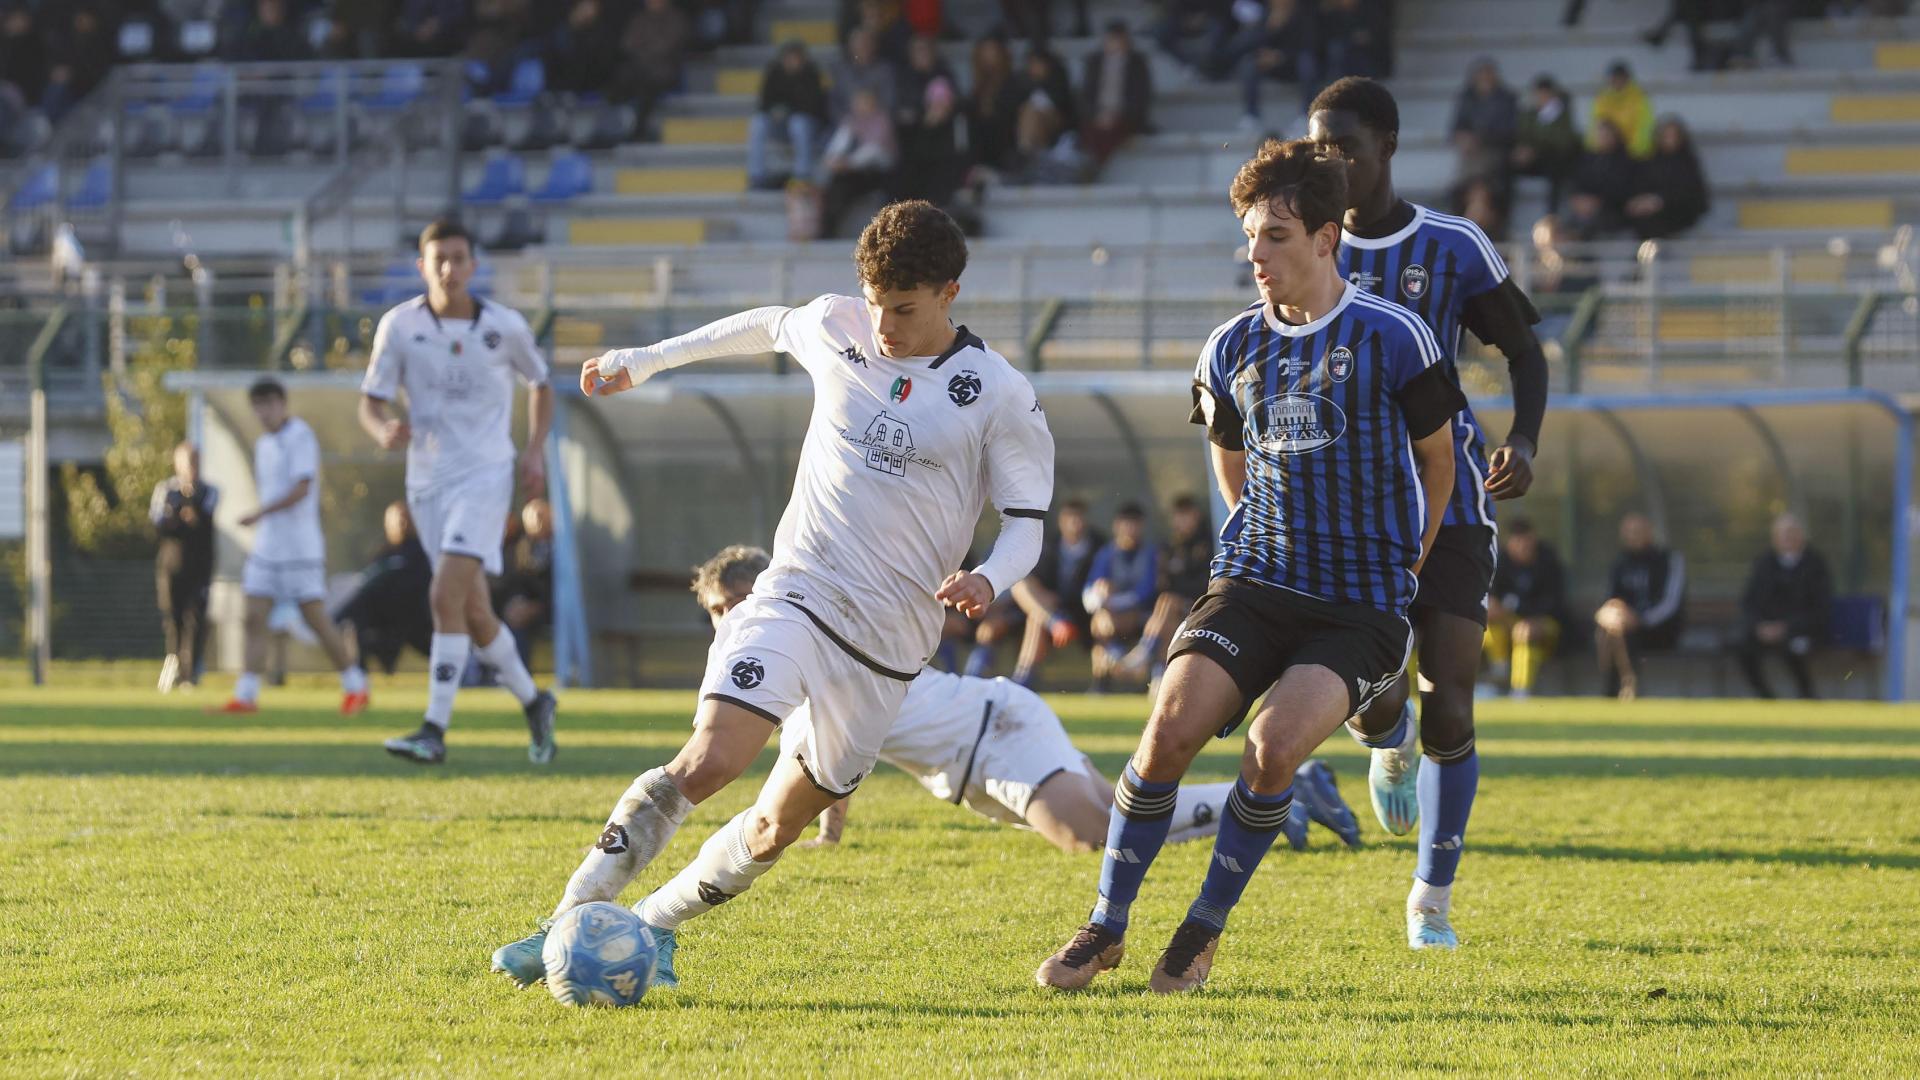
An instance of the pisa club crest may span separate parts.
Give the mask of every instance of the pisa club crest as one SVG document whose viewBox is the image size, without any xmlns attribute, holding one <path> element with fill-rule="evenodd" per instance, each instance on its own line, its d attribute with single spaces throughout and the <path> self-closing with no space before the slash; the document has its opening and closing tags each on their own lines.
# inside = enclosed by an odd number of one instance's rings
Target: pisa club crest
<svg viewBox="0 0 1920 1080">
<path fill-rule="evenodd" d="M 1345 414 L 1336 403 L 1321 395 L 1306 393 L 1288 393 L 1267 398 L 1256 407 L 1252 419 L 1255 445 L 1267 452 L 1289 456 L 1310 453 L 1332 444 L 1344 433 L 1346 422 Z"/>
<path fill-rule="evenodd" d="M 1328 356 L 1327 365 L 1328 376 L 1336 383 L 1343 383 L 1351 377 L 1354 369 L 1354 358 L 1350 349 L 1344 346 L 1333 348 Z"/>
<path fill-rule="evenodd" d="M 1418 300 L 1426 294 L 1430 285 L 1430 273 L 1423 265 L 1411 264 L 1402 271 L 1400 284 L 1404 295 L 1409 299 Z"/>
</svg>

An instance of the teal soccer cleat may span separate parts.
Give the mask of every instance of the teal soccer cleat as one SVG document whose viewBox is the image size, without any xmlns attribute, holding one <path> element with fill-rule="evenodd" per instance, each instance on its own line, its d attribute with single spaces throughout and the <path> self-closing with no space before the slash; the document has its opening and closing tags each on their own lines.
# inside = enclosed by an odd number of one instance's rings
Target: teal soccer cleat
<svg viewBox="0 0 1920 1080">
<path fill-rule="evenodd" d="M 1372 750 L 1368 777 L 1371 802 L 1377 818 L 1386 832 L 1398 836 L 1408 834 L 1418 822 L 1417 775 L 1419 760 L 1417 725 L 1413 722 L 1410 705 L 1403 706 L 1406 734 L 1399 746 Z"/>
<path fill-rule="evenodd" d="M 1438 949 L 1451 950 L 1458 948 L 1458 940 L 1446 911 L 1432 907 L 1409 907 L 1407 914 L 1408 942 L 1410 948 L 1416 950 Z"/>
<path fill-rule="evenodd" d="M 677 944 L 675 931 L 648 926 L 654 938 L 656 947 L 656 960 L 653 978 L 650 987 L 657 989 L 677 989 L 680 985 L 673 965 Z"/>
<path fill-rule="evenodd" d="M 546 973 L 542 954 L 551 920 L 542 920 L 540 927 L 534 934 L 499 948 L 492 956 L 492 970 L 508 975 L 523 989 L 543 981 Z"/>
</svg>

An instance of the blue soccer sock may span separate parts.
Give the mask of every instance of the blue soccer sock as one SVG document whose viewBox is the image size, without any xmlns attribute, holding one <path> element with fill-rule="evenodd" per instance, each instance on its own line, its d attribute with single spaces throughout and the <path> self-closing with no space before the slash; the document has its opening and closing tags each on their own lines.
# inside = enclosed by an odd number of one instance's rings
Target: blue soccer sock
<svg viewBox="0 0 1920 1080">
<path fill-rule="evenodd" d="M 1356 722 L 1358 718 L 1347 723 L 1348 732 L 1360 745 L 1373 749 L 1385 749 L 1399 746 L 1406 738 L 1409 728 L 1415 721 L 1411 700 L 1403 704 L 1397 721 L 1389 731 L 1377 736 L 1371 736 L 1363 732 Z"/>
<path fill-rule="evenodd" d="M 1452 884 L 1461 858 L 1465 832 L 1476 792 L 1479 773 L 1477 753 L 1470 750 L 1464 757 L 1448 762 L 1425 761 L 1419 771 L 1417 782 L 1417 796 L 1420 818 L 1419 832 L 1420 840 L 1416 878 L 1430 885 L 1447 886 Z"/>
<path fill-rule="evenodd" d="M 1142 779 L 1129 762 L 1116 786 L 1099 886 L 1099 900 L 1089 920 L 1117 934 L 1124 934 L 1130 908 L 1150 866 L 1169 835 L 1179 782 L 1155 782 Z"/>
<path fill-rule="evenodd" d="M 983 677 L 990 670 L 994 656 L 994 651 L 990 645 L 976 644 L 970 652 L 965 664 L 964 674 L 969 677 Z"/>
<path fill-rule="evenodd" d="M 1253 792 L 1244 779 L 1239 779 L 1229 794 L 1210 863 L 1198 899 L 1191 905 L 1187 918 L 1223 930 L 1229 912 L 1238 903 L 1255 869 L 1274 842 L 1290 812 L 1293 799 L 1292 786 L 1277 795 L 1261 795 Z"/>
</svg>

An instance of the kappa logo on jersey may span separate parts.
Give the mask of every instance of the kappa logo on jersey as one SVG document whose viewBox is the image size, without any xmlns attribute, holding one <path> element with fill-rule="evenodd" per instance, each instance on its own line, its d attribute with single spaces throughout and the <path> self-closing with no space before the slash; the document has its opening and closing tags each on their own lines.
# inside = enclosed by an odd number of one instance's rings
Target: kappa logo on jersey
<svg viewBox="0 0 1920 1080">
<path fill-rule="evenodd" d="M 912 392 L 913 386 L 911 378 L 904 376 L 899 376 L 894 380 L 889 391 L 890 398 L 893 402 L 902 403 L 906 401 Z"/>
<path fill-rule="evenodd" d="M 483 336 L 483 341 L 486 347 L 490 350 L 496 350 L 503 340 L 502 336 L 497 330 L 489 329 Z"/>
<path fill-rule="evenodd" d="M 914 446 L 911 430 L 906 423 L 883 412 L 870 423 L 858 443 L 864 448 L 866 465 L 871 469 L 897 476 L 904 476 L 907 464 L 912 458 Z"/>
<path fill-rule="evenodd" d="M 1417 300 L 1426 294 L 1430 283 L 1429 271 L 1425 267 L 1418 264 L 1411 264 L 1404 269 L 1400 279 L 1401 289 L 1406 297 Z"/>
<path fill-rule="evenodd" d="M 608 854 L 621 854 L 629 849 L 629 836 L 624 827 L 616 823 L 609 823 L 594 845 L 596 849 Z"/>
<path fill-rule="evenodd" d="M 857 366 L 870 367 L 869 361 L 857 345 L 851 345 L 842 352 L 843 357 L 850 363 Z"/>
<path fill-rule="evenodd" d="M 735 686 L 743 690 L 753 689 L 763 682 L 766 674 L 764 665 L 757 658 L 747 657 L 737 662 L 731 669 L 730 677 Z"/>
<path fill-rule="evenodd" d="M 1276 454 L 1296 455 L 1314 452 L 1336 442 L 1346 430 L 1345 412 L 1333 401 L 1318 394 L 1288 393 L 1265 399 L 1253 412 L 1254 442 L 1262 449 Z"/>
<path fill-rule="evenodd" d="M 1333 348 L 1329 355 L 1327 366 L 1328 374 L 1333 381 L 1344 383 L 1352 375 L 1354 368 L 1354 358 L 1351 350 L 1344 346 Z"/>
<path fill-rule="evenodd" d="M 951 378 L 947 386 L 947 394 L 956 406 L 963 407 L 970 405 L 979 399 L 983 391 L 983 383 L 977 372 L 970 370 L 963 370 Z"/>
<path fill-rule="evenodd" d="M 414 343 L 419 344 L 425 343 L 428 340 L 426 334 L 417 332 L 413 336 Z"/>
</svg>

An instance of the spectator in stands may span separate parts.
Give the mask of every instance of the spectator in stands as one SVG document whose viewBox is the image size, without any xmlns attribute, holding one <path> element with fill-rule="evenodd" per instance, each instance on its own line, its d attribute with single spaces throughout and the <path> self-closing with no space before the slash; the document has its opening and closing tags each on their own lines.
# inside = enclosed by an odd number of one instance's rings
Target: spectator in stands
<svg viewBox="0 0 1920 1080">
<path fill-rule="evenodd" d="M 896 126 L 902 131 L 919 124 L 926 109 L 926 91 L 934 81 L 944 80 L 951 87 L 956 85 L 954 74 L 939 52 L 937 40 L 929 35 L 914 36 L 907 45 L 907 60 L 898 70 L 895 81 L 895 99 L 893 106 Z"/>
<path fill-rule="evenodd" d="M 1535 78 L 1531 91 L 1530 107 L 1521 111 L 1517 119 L 1516 138 L 1511 154 L 1513 173 L 1544 178 L 1549 184 L 1548 208 L 1551 212 L 1559 209 L 1566 180 L 1581 152 L 1582 143 L 1574 124 L 1571 96 L 1549 75 L 1543 73 Z"/>
<path fill-rule="evenodd" d="M 1642 34 L 1643 39 L 1654 48 L 1663 48 L 1667 37 L 1675 27 L 1685 27 L 1691 55 L 1690 67 L 1695 71 L 1713 70 L 1720 67 L 1707 40 L 1706 25 L 1716 13 L 1717 0 L 1669 0 L 1667 12 L 1659 23 Z"/>
<path fill-rule="evenodd" d="M 1657 545 L 1651 520 L 1636 511 L 1623 517 L 1620 528 L 1621 550 L 1610 571 L 1607 598 L 1595 614 L 1597 657 L 1607 694 L 1627 701 L 1637 696 L 1637 667 L 1644 653 L 1674 648 L 1683 629 L 1687 574 L 1684 555 Z"/>
<path fill-rule="evenodd" d="M 237 34 L 231 35 L 232 46 L 222 50 L 226 58 L 239 61 L 291 61 L 308 59 L 312 56 L 305 30 L 296 25 L 289 11 L 288 0 L 256 0 L 253 16 Z"/>
<path fill-rule="evenodd" d="M 850 113 L 853 97 L 860 91 L 865 90 L 872 93 L 885 112 L 891 113 L 895 99 L 895 71 L 893 66 L 878 56 L 872 31 L 857 27 L 846 38 L 842 55 L 833 68 L 830 99 L 830 122 L 837 124 Z"/>
<path fill-rule="evenodd" d="M 1016 36 L 1025 38 L 1036 44 L 1046 43 L 1053 35 L 1053 0 L 1000 0 L 1000 7 L 1005 25 Z M 1075 17 L 1069 28 L 1070 37 L 1088 37 L 1091 33 L 1088 0 L 1071 0 Z"/>
<path fill-rule="evenodd" d="M 546 49 L 549 84 L 559 89 L 575 92 L 598 92 L 609 84 L 620 61 L 619 47 L 624 27 L 611 0 L 574 0 L 565 17 L 548 35 Z"/>
<path fill-rule="evenodd" d="M 1175 61 L 1199 77 L 1217 79 L 1223 75 L 1223 62 L 1229 55 L 1237 30 L 1258 19 L 1258 13 L 1247 11 L 1248 0 L 1173 0 L 1162 5 L 1163 14 L 1153 25 L 1151 33 L 1160 49 Z M 1185 43 L 1185 38 L 1198 35 L 1201 40 L 1200 48 L 1190 50 Z"/>
<path fill-rule="evenodd" d="M 1086 58 L 1081 95 L 1086 107 L 1086 121 L 1081 138 L 1095 165 L 1103 165 L 1127 140 L 1150 129 L 1150 110 L 1153 90 L 1147 57 L 1136 49 L 1125 21 L 1113 20 L 1106 25 L 1100 49 Z"/>
<path fill-rule="evenodd" d="M 1027 54 L 1020 94 L 1022 102 L 1016 120 L 1016 148 L 1020 180 L 1029 183 L 1072 182 L 1080 178 L 1077 165 L 1061 144 L 1078 127 L 1078 108 L 1064 67 L 1056 56 L 1042 46 L 1033 46 Z"/>
<path fill-rule="evenodd" d="M 39 105 L 47 80 L 47 59 L 43 36 L 39 33 L 34 9 L 22 0 L 15 0 L 0 12 L 0 86 L 12 86 L 23 105 Z"/>
<path fill-rule="evenodd" d="M 924 199 L 942 207 L 950 206 L 966 174 L 967 163 L 959 147 L 957 131 L 958 95 L 950 78 L 940 76 L 927 84 L 922 94 L 922 105 L 911 124 L 903 124 L 898 130 L 901 160 L 893 195 L 897 199 Z"/>
<path fill-rule="evenodd" d="M 392 45 L 400 55 L 418 57 L 450 56 L 460 48 L 466 38 L 469 7 L 467 0 L 401 0 Z"/>
<path fill-rule="evenodd" d="M 215 532 L 214 517 L 220 492 L 201 479 L 198 449 L 184 440 L 173 451 L 174 474 L 154 487 L 148 513 L 158 536 L 155 570 L 158 603 L 163 619 L 167 654 L 159 680 L 159 690 L 167 692 L 182 684 L 196 686 L 204 660 L 208 603 L 213 572 Z"/>
<path fill-rule="evenodd" d="M 1748 0 L 1742 13 L 1739 33 L 1734 49 L 1740 61 L 1747 64 L 1757 64 L 1759 60 L 1758 44 L 1763 38 L 1768 42 L 1776 62 L 1787 67 L 1793 64 L 1789 40 L 1789 23 L 1793 6 L 1788 0 Z"/>
<path fill-rule="evenodd" d="M 976 649 L 967 664 L 967 674 L 984 675 L 990 662 L 992 647 L 1024 625 L 1013 681 L 1025 687 L 1032 684 L 1037 667 L 1053 649 L 1064 648 L 1089 633 L 1089 617 L 1081 601 L 1095 553 L 1102 549 L 1106 539 L 1088 525 L 1085 503 L 1075 498 L 1062 501 L 1055 514 L 1055 530 L 1044 539 L 1041 555 L 1032 572 L 1009 590 L 1010 604 L 1002 601 L 990 608 L 979 629 Z"/>
<path fill-rule="evenodd" d="M 49 5 L 45 12 L 49 20 L 58 20 L 63 13 L 65 22 L 56 22 L 46 37 L 47 75 L 40 105 L 49 121 L 57 121 L 69 108 L 94 90 L 108 73 L 116 52 L 114 36 L 118 26 L 110 25 L 102 11 L 88 4 L 80 4 L 68 9 L 61 5 Z"/>
<path fill-rule="evenodd" d="M 673 4 L 673 0 L 645 0 L 643 7 L 630 17 L 623 32 L 620 60 L 606 92 L 609 99 L 633 104 L 642 117 L 650 116 L 661 99 L 683 85 L 685 59 L 693 42 L 692 24 L 687 15 Z"/>
<path fill-rule="evenodd" d="M 996 172 L 1006 171 L 1013 163 L 1017 115 L 1022 102 L 1020 82 L 1013 75 L 1011 53 L 1004 38 L 989 35 L 974 44 L 971 61 L 971 85 L 966 106 L 968 148 L 973 162 Z"/>
<path fill-rule="evenodd" d="M 1501 550 L 1487 601 L 1488 621 L 1484 649 L 1489 665 L 1489 677 L 1496 685 L 1505 683 L 1516 698 L 1530 697 L 1542 667 L 1555 654 L 1566 619 L 1565 577 L 1554 548 L 1539 538 L 1528 519 L 1518 518 L 1501 527 Z"/>
<path fill-rule="evenodd" d="M 792 177 L 811 181 L 815 172 L 815 153 L 826 123 L 827 97 L 825 84 L 804 43 L 789 40 L 763 73 L 756 112 L 750 120 L 748 138 L 748 171 L 751 184 L 762 189 L 779 187 L 783 180 L 768 168 L 768 142 L 777 140 L 789 144 L 793 158 Z"/>
<path fill-rule="evenodd" d="M 1582 153 L 1569 177 L 1566 220 L 1577 240 L 1587 241 L 1617 232 L 1625 226 L 1625 209 L 1636 188 L 1638 168 L 1626 150 L 1618 131 L 1610 121 L 1598 120 L 1591 134 L 1592 148 Z"/>
<path fill-rule="evenodd" d="M 1634 80 L 1630 67 L 1623 61 L 1615 61 L 1609 66 L 1607 84 L 1596 97 L 1591 111 L 1590 146 L 1597 149 L 1602 122 L 1610 124 L 1623 142 L 1628 153 L 1636 160 L 1650 156 L 1653 148 L 1654 112 L 1646 91 Z"/>
<path fill-rule="evenodd" d="M 392 674 L 403 649 L 410 646 L 423 657 L 429 656 L 433 629 L 429 597 L 433 569 L 418 539 L 405 501 L 395 501 L 386 508 L 382 524 L 387 545 L 363 571 L 354 593 L 331 615 L 334 622 L 350 632 L 355 663 L 367 668 L 375 660 L 386 673 Z"/>
<path fill-rule="evenodd" d="M 1452 212 L 1473 222 L 1493 239 L 1504 240 L 1508 229 L 1507 200 L 1493 179 L 1483 176 L 1474 176 L 1455 186 L 1452 202 Z"/>
<path fill-rule="evenodd" d="M 888 190 L 898 159 L 896 135 L 891 117 L 874 90 L 863 88 L 854 93 L 849 111 L 826 146 L 823 157 L 827 180 L 822 209 L 822 236 L 834 236 L 844 214 L 855 200 L 870 193 Z"/>
<path fill-rule="evenodd" d="M 1094 643 L 1092 692 L 1103 693 L 1111 688 L 1111 680 L 1128 644 L 1139 636 L 1155 601 L 1158 580 L 1156 549 L 1145 541 L 1145 513 L 1138 504 L 1128 503 L 1117 509 L 1113 521 L 1113 539 L 1095 554 L 1082 597 L 1082 605 L 1089 614 L 1091 635 Z"/>
<path fill-rule="evenodd" d="M 329 0 L 327 6 L 330 22 L 325 50 L 330 57 L 345 59 L 371 59 L 388 54 L 388 36 L 394 15 L 394 0 Z"/>
<path fill-rule="evenodd" d="M 1639 165 L 1636 174 L 1635 194 L 1624 205 L 1626 221 L 1639 239 L 1664 239 L 1683 232 L 1694 225 L 1709 209 L 1709 196 L 1702 170 L 1689 132 L 1679 118 L 1667 117 L 1659 125 L 1656 153 Z"/>
<path fill-rule="evenodd" d="M 1513 91 L 1502 82 L 1497 64 L 1490 58 L 1483 57 L 1474 63 L 1455 102 L 1450 131 L 1450 136 L 1458 158 L 1457 176 L 1463 181 L 1486 178 L 1498 192 L 1504 192 L 1518 124 L 1518 100 Z"/>
<path fill-rule="evenodd" d="M 1796 515 L 1782 513 L 1772 524 L 1770 549 L 1756 558 L 1742 594 L 1740 636 L 1735 646 L 1741 669 L 1756 696 L 1768 699 L 1776 697 L 1761 666 L 1768 653 L 1778 655 L 1787 666 L 1800 699 L 1814 699 L 1816 695 L 1808 662 L 1813 651 L 1825 643 L 1832 614 L 1832 580 L 1823 555 L 1808 546 L 1805 526 Z"/>
<path fill-rule="evenodd" d="M 875 56 L 890 66 L 899 66 L 907 61 L 908 44 L 912 35 L 911 26 L 901 17 L 898 5 L 890 0 L 858 0 L 851 12 L 853 19 L 841 36 L 843 40 L 852 32 L 865 32 L 871 39 Z M 842 19 L 846 19 L 848 12 L 843 10 Z"/>
<path fill-rule="evenodd" d="M 1391 55 L 1390 14 L 1386 0 L 1322 0 L 1319 24 L 1325 64 L 1321 76 L 1328 84 L 1346 76 L 1386 77 L 1390 75 Z"/>
<path fill-rule="evenodd" d="M 523 505 L 520 516 L 522 535 L 506 551 L 505 572 L 493 590 L 494 603 L 502 621 L 512 629 L 522 662 L 529 665 L 533 643 L 550 629 L 552 622 L 553 517 L 550 504 L 543 497 L 530 499 Z"/>
<path fill-rule="evenodd" d="M 1268 0 L 1264 19 L 1253 29 L 1239 62 L 1243 105 L 1242 129 L 1255 131 L 1263 129 L 1262 88 L 1267 79 L 1295 82 L 1299 93 L 1299 117 L 1304 118 L 1310 103 L 1323 85 L 1318 77 L 1320 66 L 1315 0 Z M 1302 118 L 1288 128 L 1296 132 L 1305 129 Z"/>
<path fill-rule="evenodd" d="M 1170 508 L 1171 539 L 1160 550 L 1156 596 L 1138 645 L 1118 663 L 1116 673 L 1157 681 L 1166 667 L 1166 649 L 1179 625 L 1197 599 L 1205 593 L 1211 578 L 1210 564 L 1214 553 L 1214 539 L 1207 525 L 1204 506 L 1192 496 L 1183 494 L 1174 499 Z"/>
</svg>

